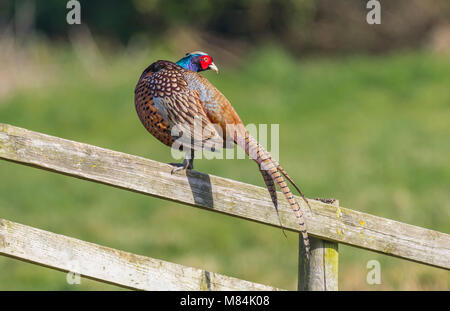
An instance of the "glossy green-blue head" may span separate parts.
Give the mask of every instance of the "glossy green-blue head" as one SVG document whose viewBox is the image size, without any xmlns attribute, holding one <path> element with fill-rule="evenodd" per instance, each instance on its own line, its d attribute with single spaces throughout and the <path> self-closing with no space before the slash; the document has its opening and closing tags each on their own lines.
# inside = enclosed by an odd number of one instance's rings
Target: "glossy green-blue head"
<svg viewBox="0 0 450 311">
<path fill-rule="evenodd" d="M 218 68 L 213 62 L 212 57 L 206 53 L 199 51 L 194 51 L 196 52 L 187 53 L 185 57 L 176 62 L 176 64 L 186 69 L 197 72 L 208 70 L 210 69 L 216 71 L 218 74 Z"/>
</svg>

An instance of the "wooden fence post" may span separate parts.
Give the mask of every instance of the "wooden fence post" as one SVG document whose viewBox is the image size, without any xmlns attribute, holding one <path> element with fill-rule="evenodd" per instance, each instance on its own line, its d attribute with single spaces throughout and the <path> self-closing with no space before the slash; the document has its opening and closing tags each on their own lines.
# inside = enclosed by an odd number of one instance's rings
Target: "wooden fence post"
<svg viewBox="0 0 450 311">
<path fill-rule="evenodd" d="M 299 260 L 298 283 L 298 290 L 305 291 L 338 291 L 338 243 L 320 239 L 310 236 L 311 252 L 309 262 L 306 260 L 303 249 L 302 237 L 299 233 Z M 339 206 L 339 200 L 334 200 L 316 199 L 333 205 Z"/>
</svg>

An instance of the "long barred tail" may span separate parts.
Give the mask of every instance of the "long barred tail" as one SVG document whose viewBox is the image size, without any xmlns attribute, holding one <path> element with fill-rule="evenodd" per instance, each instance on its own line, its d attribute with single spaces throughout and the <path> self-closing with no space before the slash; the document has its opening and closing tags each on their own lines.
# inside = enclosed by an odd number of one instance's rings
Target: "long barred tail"
<svg viewBox="0 0 450 311">
<path fill-rule="evenodd" d="M 296 215 L 305 248 L 306 257 L 309 259 L 310 249 L 310 245 L 303 212 L 290 189 L 281 174 L 283 174 L 287 179 L 293 183 L 294 187 L 298 188 L 284 170 L 260 144 L 246 131 L 235 137 L 235 142 L 242 147 L 251 158 L 257 162 L 263 175 L 265 182 L 268 187 L 272 200 L 275 205 L 274 197 L 271 190 L 269 187 L 270 184 L 266 178 L 266 177 L 267 173 L 275 183 L 277 183 L 288 202 L 295 215 Z M 263 171 L 267 172 L 266 176 Z M 275 201 L 276 199 L 276 192 L 275 194 Z"/>
<path fill-rule="evenodd" d="M 262 175 L 267 188 L 270 195 L 276 211 L 278 218 L 280 226 L 285 237 L 287 237 L 282 224 L 279 216 L 278 205 L 277 195 L 276 188 L 274 181 L 269 173 L 265 170 L 260 168 L 260 171 Z"/>
<path fill-rule="evenodd" d="M 281 172 L 284 176 L 294 187 L 299 193 L 302 198 L 305 202 L 310 210 L 310 211 L 312 210 L 310 205 L 309 202 L 300 189 L 295 183 L 292 179 L 287 173 L 281 165 L 274 159 L 272 157 L 270 154 L 268 154 L 279 172 Z"/>
</svg>

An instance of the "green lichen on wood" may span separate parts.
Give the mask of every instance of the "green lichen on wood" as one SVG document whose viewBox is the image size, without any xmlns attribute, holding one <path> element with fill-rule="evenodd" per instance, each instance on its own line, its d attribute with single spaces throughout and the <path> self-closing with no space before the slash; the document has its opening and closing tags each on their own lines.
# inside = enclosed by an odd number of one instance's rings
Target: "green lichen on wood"
<svg viewBox="0 0 450 311">
<path fill-rule="evenodd" d="M 337 245 L 336 243 L 326 242 L 325 240 L 325 251 L 324 258 L 325 264 L 329 272 L 331 272 L 336 279 L 338 278 L 338 263 L 339 255 L 337 249 Z M 331 246 L 335 246 L 331 244 L 336 244 L 336 248 Z"/>
</svg>

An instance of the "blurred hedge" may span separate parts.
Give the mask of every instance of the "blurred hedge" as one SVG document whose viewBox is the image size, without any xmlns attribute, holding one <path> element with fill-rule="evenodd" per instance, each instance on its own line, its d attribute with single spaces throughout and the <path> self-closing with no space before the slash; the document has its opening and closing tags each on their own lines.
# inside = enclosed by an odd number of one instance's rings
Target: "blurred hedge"
<svg viewBox="0 0 450 311">
<path fill-rule="evenodd" d="M 343 52 L 362 51 L 383 51 L 406 47 L 416 47 L 430 42 L 437 32 L 447 35 L 448 31 L 441 32 L 442 28 L 450 29 L 450 0 L 409 0 L 381 1 L 381 25 L 367 25 L 366 20 L 366 0 L 218 0 L 214 1 L 204 0 L 134 0 L 130 1 L 114 0 L 80 0 L 82 11 L 82 23 L 88 25 L 94 36 L 101 36 L 120 43 L 126 43 L 136 35 L 145 35 L 152 39 L 165 37 L 172 34 L 173 29 L 189 29 L 194 37 L 206 35 L 227 40 L 256 44 L 266 40 L 276 41 L 297 53 L 308 51 Z M 17 27 L 28 17 L 30 26 L 52 38 L 66 39 L 69 27 L 73 27 L 66 24 L 66 0 L 3 0 L 0 5 L 0 25 L 2 29 L 10 25 Z"/>
</svg>

